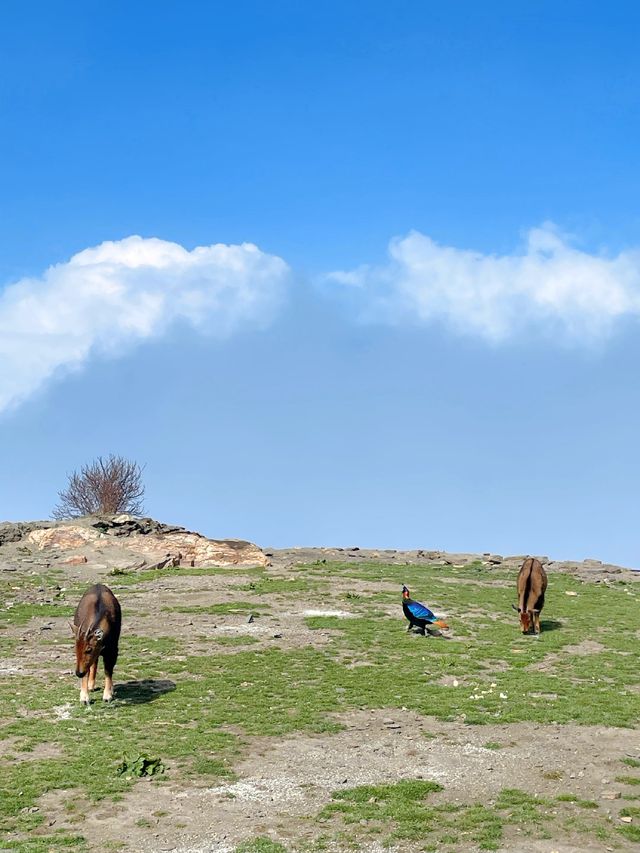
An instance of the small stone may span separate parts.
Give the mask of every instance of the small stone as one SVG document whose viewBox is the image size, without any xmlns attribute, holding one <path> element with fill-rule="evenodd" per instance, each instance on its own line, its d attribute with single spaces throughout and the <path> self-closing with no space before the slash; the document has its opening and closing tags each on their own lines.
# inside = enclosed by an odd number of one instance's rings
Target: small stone
<svg viewBox="0 0 640 853">
<path fill-rule="evenodd" d="M 247 620 L 248 625 L 249 624 L 254 622 L 254 615 L 252 614 L 250 614 Z"/>
<path fill-rule="evenodd" d="M 621 791 L 606 791 L 601 794 L 601 799 L 612 800 L 621 799 Z"/>
<path fill-rule="evenodd" d="M 631 822 L 632 824 L 632 817 L 628 816 L 621 816 L 620 819 L 622 822 L 630 824 Z"/>
</svg>

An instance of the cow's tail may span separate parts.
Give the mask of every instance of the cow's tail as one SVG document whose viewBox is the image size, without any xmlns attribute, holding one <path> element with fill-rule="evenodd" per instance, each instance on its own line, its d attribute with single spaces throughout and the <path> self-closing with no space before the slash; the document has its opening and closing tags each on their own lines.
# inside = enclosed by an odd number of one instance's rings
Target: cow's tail
<svg viewBox="0 0 640 853">
<path fill-rule="evenodd" d="M 519 610 L 524 613 L 526 610 L 531 588 L 531 576 L 534 563 L 533 558 L 528 558 L 525 562 L 522 568 L 522 579 L 524 582 L 522 585 L 518 604 Z"/>
</svg>

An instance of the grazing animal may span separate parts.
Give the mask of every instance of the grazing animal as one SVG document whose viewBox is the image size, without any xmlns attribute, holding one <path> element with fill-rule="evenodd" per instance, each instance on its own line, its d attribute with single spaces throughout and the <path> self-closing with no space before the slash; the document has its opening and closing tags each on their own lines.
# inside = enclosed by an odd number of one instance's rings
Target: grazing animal
<svg viewBox="0 0 640 853">
<path fill-rule="evenodd" d="M 88 705 L 90 691 L 94 690 L 99 656 L 103 658 L 105 673 L 104 701 L 111 701 L 113 697 L 113 672 L 118 656 L 118 646 L 121 627 L 121 610 L 119 602 L 109 588 L 101 584 L 96 584 L 85 592 L 76 609 L 71 627 L 75 638 L 76 676 L 81 679 L 80 701 Z"/>
<path fill-rule="evenodd" d="M 540 613 L 544 605 L 545 593 L 547 586 L 547 575 L 542 565 L 538 559 L 529 557 L 524 562 L 519 572 L 517 580 L 518 600 L 518 606 L 512 605 L 519 613 L 520 622 L 523 633 L 528 633 L 533 626 L 534 634 L 540 635 Z"/>
<path fill-rule="evenodd" d="M 440 628 L 448 628 L 448 625 L 442 620 L 437 618 L 431 610 L 421 603 L 411 599 L 409 590 L 405 584 L 402 590 L 402 603 L 404 615 L 409 621 L 409 625 L 407 631 L 411 631 L 414 626 L 426 633 L 432 633 L 427 626 L 430 625 Z"/>
</svg>

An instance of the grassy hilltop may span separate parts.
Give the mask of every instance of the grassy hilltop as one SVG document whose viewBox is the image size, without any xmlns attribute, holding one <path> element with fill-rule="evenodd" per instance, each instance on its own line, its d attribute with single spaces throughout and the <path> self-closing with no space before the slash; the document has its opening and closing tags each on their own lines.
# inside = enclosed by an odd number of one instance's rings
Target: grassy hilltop
<svg viewBox="0 0 640 853">
<path fill-rule="evenodd" d="M 631 850 L 640 839 L 640 696 L 637 655 L 639 632 L 637 584 L 621 580 L 593 583 L 560 573 L 551 574 L 540 639 L 520 635 L 511 604 L 515 599 L 515 572 L 480 564 L 446 567 L 363 559 L 246 569 L 167 568 L 153 571 L 113 571 L 103 577 L 123 604 L 123 629 L 114 703 L 104 706 L 97 691 L 90 710 L 79 705 L 67 622 L 84 587 L 58 571 L 4 575 L 0 589 L 0 831 L 0 850 L 40 851 L 63 849 L 172 849 L 197 850 L 205 794 L 229 825 L 219 837 L 211 827 L 203 838 L 219 840 L 221 850 L 268 851 L 372 849 L 373 842 L 401 850 L 516 849 L 523 835 L 588 848 L 590 843 Z M 252 755 L 268 757 L 279 744 L 323 744 L 331 765 L 331 746 L 349 733 L 350 765 L 359 768 L 358 749 L 378 735 L 398 767 L 361 785 L 339 778 L 333 790 L 314 786 L 313 771 L 287 807 L 280 789 L 260 820 L 242 820 L 243 781 Z M 507 764 L 536 732 L 536 723 L 555 733 L 581 726 L 592 737 L 594 754 L 604 747 L 604 729 L 618 732 L 590 783 L 559 761 L 550 742 L 540 747 L 543 766 Z M 400 603 L 401 584 L 450 622 L 448 637 L 429 638 L 407 633 Z M 476 771 L 450 788 L 445 755 L 455 756 L 456 744 L 474 760 L 503 762 L 504 769 L 488 767 L 489 793 L 483 797 L 483 777 Z M 161 761 L 144 775 L 144 759 Z M 430 755 L 441 755 L 441 765 L 430 765 Z"/>
</svg>

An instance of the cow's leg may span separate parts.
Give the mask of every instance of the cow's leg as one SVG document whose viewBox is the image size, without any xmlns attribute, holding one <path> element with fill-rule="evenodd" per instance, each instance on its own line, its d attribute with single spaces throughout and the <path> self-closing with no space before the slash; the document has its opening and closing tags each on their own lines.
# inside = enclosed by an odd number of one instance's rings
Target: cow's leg
<svg viewBox="0 0 640 853">
<path fill-rule="evenodd" d="M 88 688 L 88 681 L 89 677 L 87 673 L 82 679 L 81 684 L 80 697 L 80 701 L 88 706 L 90 703 Z"/>
<path fill-rule="evenodd" d="M 111 650 L 105 651 L 103 655 L 105 672 L 105 686 L 103 696 L 103 701 L 110 702 L 113 698 L 113 672 L 118 656 L 118 648 Z"/>
<path fill-rule="evenodd" d="M 88 673 L 88 691 L 91 692 L 95 689 L 95 685 L 97 674 L 98 661 L 96 660 L 91 666 Z"/>
<path fill-rule="evenodd" d="M 539 635 L 540 633 L 540 612 L 535 610 L 533 614 L 534 630 L 534 634 Z"/>
</svg>

